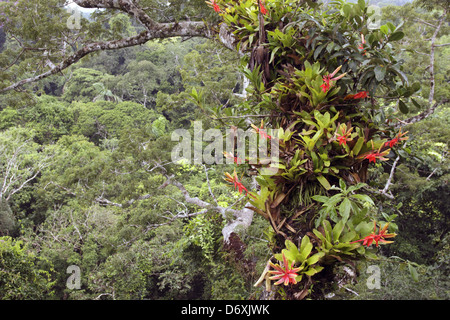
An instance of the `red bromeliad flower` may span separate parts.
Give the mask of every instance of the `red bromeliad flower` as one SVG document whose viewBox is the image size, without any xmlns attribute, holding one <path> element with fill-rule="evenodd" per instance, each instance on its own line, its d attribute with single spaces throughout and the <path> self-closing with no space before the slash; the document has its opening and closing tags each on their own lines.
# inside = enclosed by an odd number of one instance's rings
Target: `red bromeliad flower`
<svg viewBox="0 0 450 320">
<path fill-rule="evenodd" d="M 370 164 L 370 162 L 374 162 L 375 164 L 377 159 L 385 161 L 389 159 L 383 157 L 384 154 L 385 156 L 385 152 L 381 153 L 377 152 L 372 152 L 364 157 L 364 159 L 368 159 Z"/>
<path fill-rule="evenodd" d="M 330 89 L 331 85 L 330 86 L 331 77 L 329 76 L 324 76 L 323 79 L 324 83 L 321 86 L 323 92 L 327 92 Z"/>
<path fill-rule="evenodd" d="M 400 131 L 395 138 L 391 140 L 386 142 L 385 145 L 385 146 L 389 146 L 391 148 L 399 142 L 404 140 L 408 140 L 408 137 L 402 137 L 408 133 L 409 132 L 402 133 L 401 130 Z"/>
<path fill-rule="evenodd" d="M 389 160 L 383 156 L 389 155 L 390 149 L 384 150 L 382 153 L 381 150 L 384 145 L 383 143 L 376 152 L 374 149 L 374 144 L 372 140 L 372 152 L 370 153 L 366 153 L 359 156 L 357 157 L 359 158 L 363 158 L 369 160 L 369 163 L 372 162 L 376 163 L 377 158 L 378 159 L 384 161 Z"/>
<path fill-rule="evenodd" d="M 339 142 L 339 145 L 347 145 L 347 142 L 352 140 L 351 135 L 351 133 L 353 129 L 353 127 L 351 127 L 347 129 L 347 125 L 345 124 L 341 124 L 338 129 L 336 133 L 336 137 Z"/>
<path fill-rule="evenodd" d="M 360 92 L 356 94 L 355 95 L 353 98 L 354 99 L 363 99 L 368 97 L 368 93 L 367 91 L 364 91 Z"/>
<path fill-rule="evenodd" d="M 264 7 L 263 2 L 264 1 L 259 0 L 260 9 L 261 13 L 265 15 L 266 13 L 267 15 L 267 9 Z"/>
<path fill-rule="evenodd" d="M 288 262 L 283 252 L 282 257 L 283 255 L 283 267 L 282 267 L 278 264 L 274 264 L 271 262 L 269 262 L 270 264 L 275 270 L 270 270 L 267 272 L 274 274 L 274 276 L 268 278 L 271 280 L 279 280 L 273 284 L 277 285 L 284 283 L 285 287 L 286 286 L 291 283 L 296 284 L 297 282 L 296 277 L 298 276 L 297 272 L 301 270 L 301 268 L 292 268 L 294 267 L 294 263 L 293 261 L 290 267 L 289 266 Z"/>
<path fill-rule="evenodd" d="M 215 12 L 219 12 L 221 11 L 220 7 L 216 2 L 215 0 L 210 0 L 212 1 L 206 1 L 206 2 L 208 5 L 209 6 L 213 8 Z"/>
<path fill-rule="evenodd" d="M 372 234 L 363 238 L 364 239 L 357 240 L 349 243 L 352 243 L 363 242 L 363 246 L 364 245 L 368 247 L 371 246 L 371 245 L 374 241 L 377 247 L 378 247 L 379 243 L 383 243 L 385 244 L 389 243 L 393 243 L 393 241 L 387 241 L 384 239 L 388 238 L 392 238 L 396 236 L 395 232 L 390 234 L 386 233 L 387 229 L 388 229 L 389 223 L 386 223 L 381 229 L 381 225 L 378 234 L 376 234 L 377 227 L 376 225 L 376 221 L 374 221 L 374 230 Z"/>
<path fill-rule="evenodd" d="M 261 138 L 265 139 L 269 139 L 273 138 L 269 135 L 267 133 L 263 128 L 264 124 L 262 119 L 260 128 L 259 128 L 252 124 L 251 125 L 256 132 L 257 133 L 259 134 Z"/>
<path fill-rule="evenodd" d="M 337 138 L 339 142 L 339 145 L 343 145 L 342 144 L 346 145 L 346 144 L 348 140 L 347 141 L 347 136 L 343 135 L 341 135 L 337 134 Z"/>
<path fill-rule="evenodd" d="M 346 73 L 342 74 L 337 77 L 334 77 L 339 70 L 340 70 L 342 66 L 339 66 L 334 72 L 328 75 L 324 76 L 323 76 L 322 80 L 325 82 L 319 87 L 321 87 L 323 92 L 327 92 L 333 85 L 332 81 L 336 81 L 340 79 L 346 75 Z"/>
<path fill-rule="evenodd" d="M 395 138 L 387 142 L 386 143 L 385 145 L 390 147 L 391 148 L 396 144 L 397 144 L 399 140 L 398 137 Z"/>
<path fill-rule="evenodd" d="M 230 175 L 227 171 L 225 174 L 226 177 L 225 180 L 233 184 L 235 190 L 237 189 L 239 193 L 245 192 L 246 196 L 248 193 L 248 191 L 242 183 L 238 179 L 236 171 L 234 171 L 233 175 Z"/>
<path fill-rule="evenodd" d="M 359 92 L 355 94 L 350 94 L 345 97 L 344 100 L 355 99 L 363 99 L 369 97 L 367 91 L 361 91 L 363 92 Z"/>
</svg>

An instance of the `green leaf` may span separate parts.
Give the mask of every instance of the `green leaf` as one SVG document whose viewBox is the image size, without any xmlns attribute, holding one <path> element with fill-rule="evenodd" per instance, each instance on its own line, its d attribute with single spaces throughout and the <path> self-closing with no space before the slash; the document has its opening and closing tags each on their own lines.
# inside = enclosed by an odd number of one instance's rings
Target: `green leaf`
<svg viewBox="0 0 450 320">
<path fill-rule="evenodd" d="M 318 266 L 314 268 L 311 268 L 307 271 L 303 273 L 307 275 L 309 276 L 312 276 L 317 273 L 321 271 L 324 268 L 320 266 Z"/>
<path fill-rule="evenodd" d="M 402 39 L 405 35 L 403 32 L 400 31 L 392 33 L 389 37 L 389 40 L 387 41 L 397 41 Z"/>
<path fill-rule="evenodd" d="M 386 25 L 382 25 L 381 27 L 380 25 L 380 30 L 386 35 L 390 34 L 389 33 L 389 27 Z"/>
<path fill-rule="evenodd" d="M 362 11 L 363 10 L 364 10 L 366 6 L 365 0 L 358 0 L 358 4 Z"/>
<path fill-rule="evenodd" d="M 421 86 L 419 82 L 415 82 L 411 85 L 411 89 L 415 92 L 419 91 L 421 88 Z"/>
<path fill-rule="evenodd" d="M 318 252 L 307 259 L 306 262 L 307 265 L 312 265 L 317 263 L 325 254 L 324 252 Z"/>
<path fill-rule="evenodd" d="M 415 282 L 418 282 L 419 281 L 418 276 L 417 270 L 413 267 L 411 263 L 408 263 L 408 268 L 412 277 Z"/>
<path fill-rule="evenodd" d="M 354 147 L 352 151 L 354 156 L 357 156 L 359 153 L 364 143 L 364 137 L 360 137 Z"/>
<path fill-rule="evenodd" d="M 338 241 L 343 230 L 345 226 L 345 221 L 342 219 L 333 227 L 332 234 L 334 242 Z"/>
<path fill-rule="evenodd" d="M 351 208 L 351 204 L 349 199 L 348 198 L 344 198 L 344 199 L 340 205 L 339 208 L 339 212 L 342 217 L 344 221 L 347 221 L 350 215 Z"/>
<path fill-rule="evenodd" d="M 318 56 L 321 52 L 325 46 L 327 44 L 322 44 L 318 46 L 314 52 L 314 59 L 317 59 Z"/>
<path fill-rule="evenodd" d="M 392 32 L 394 32 L 396 28 L 395 25 L 390 22 L 387 22 L 386 24 Z"/>
<path fill-rule="evenodd" d="M 371 204 L 372 205 L 374 205 L 374 203 L 372 199 L 367 195 L 361 194 L 355 194 L 350 196 L 352 197 L 350 198 L 355 198 L 363 202 L 367 202 Z"/>
<path fill-rule="evenodd" d="M 352 230 L 353 231 L 350 231 L 344 234 L 340 240 L 341 243 L 349 242 L 353 240 L 357 235 L 356 232 Z"/>
<path fill-rule="evenodd" d="M 326 190 L 329 190 L 331 187 L 330 183 L 328 181 L 324 176 L 320 175 L 316 177 L 318 178 L 317 179 Z"/>
<path fill-rule="evenodd" d="M 406 104 L 401 100 L 399 100 L 399 109 L 403 114 L 407 114 L 409 111 L 409 110 Z"/>
<path fill-rule="evenodd" d="M 414 105 L 415 106 L 419 109 L 423 108 L 421 106 L 415 99 L 411 98 L 411 100 Z"/>
<path fill-rule="evenodd" d="M 342 179 L 339 180 L 339 185 L 342 190 L 346 190 L 346 185 L 344 180 Z"/>
<path fill-rule="evenodd" d="M 310 241 L 309 237 L 305 235 L 302 239 L 300 247 L 300 252 L 299 261 L 297 262 L 303 263 L 309 255 L 311 253 L 313 246 L 311 242 Z"/>
<path fill-rule="evenodd" d="M 349 4 L 345 4 L 342 8 L 344 16 L 347 18 L 348 18 L 351 12 L 351 6 Z"/>
</svg>

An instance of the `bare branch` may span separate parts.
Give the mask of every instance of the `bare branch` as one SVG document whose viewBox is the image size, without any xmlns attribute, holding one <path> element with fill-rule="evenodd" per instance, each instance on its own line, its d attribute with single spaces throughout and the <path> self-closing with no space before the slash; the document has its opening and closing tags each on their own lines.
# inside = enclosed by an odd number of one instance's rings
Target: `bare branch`
<svg viewBox="0 0 450 320">
<path fill-rule="evenodd" d="M 442 44 L 434 45 L 434 47 L 440 47 L 449 46 L 450 44 L 450 43 L 444 43 L 446 44 Z"/>
<path fill-rule="evenodd" d="M 88 43 L 82 48 L 71 55 L 58 64 L 52 67 L 47 71 L 36 76 L 19 81 L 7 87 L 0 90 L 0 93 L 15 89 L 29 83 L 35 82 L 58 73 L 72 65 L 88 54 L 99 51 L 110 50 L 114 50 L 143 44 L 152 39 L 159 39 L 173 37 L 211 37 L 212 33 L 203 21 L 188 21 L 165 23 L 158 23 L 154 21 L 146 14 L 144 10 L 136 5 L 130 0 L 120 0 L 116 1 L 104 0 L 74 0 L 78 5 L 85 8 L 103 8 L 120 10 L 132 15 L 145 26 L 146 30 L 135 36 L 117 40 Z"/>
<path fill-rule="evenodd" d="M 429 181 L 431 178 L 435 173 L 438 169 L 438 167 L 436 167 L 426 179 L 426 181 Z"/>
<path fill-rule="evenodd" d="M 414 22 L 416 22 L 422 23 L 433 28 L 437 28 L 438 27 L 430 23 L 419 18 L 418 18 L 414 20 L 416 21 Z"/>
<path fill-rule="evenodd" d="M 392 181 L 395 171 L 397 164 L 400 159 L 400 156 L 397 156 L 392 166 L 389 177 L 383 190 L 380 191 L 381 194 L 393 199 L 393 198 L 392 194 L 389 194 L 387 193 Z"/>
<path fill-rule="evenodd" d="M 425 119 L 434 113 L 438 106 L 450 102 L 450 99 L 445 99 L 432 105 L 430 108 L 423 112 L 418 115 L 417 115 L 405 120 L 403 120 L 399 123 L 398 123 L 393 127 L 398 128 L 418 122 Z"/>
<path fill-rule="evenodd" d="M 431 78 L 430 82 L 429 105 L 431 105 L 434 99 L 435 85 L 434 64 L 435 57 L 434 56 L 435 42 L 439 31 L 446 17 L 447 13 L 447 8 L 445 8 L 444 11 L 443 15 L 441 16 L 439 20 L 438 25 L 435 30 L 431 39 L 430 63 L 430 67 L 429 70 Z"/>
<path fill-rule="evenodd" d="M 211 195 L 217 206 L 218 206 L 218 203 L 216 198 L 212 191 L 208 175 L 208 168 L 207 170 L 206 165 L 203 165 L 205 172 L 206 177 L 209 191 Z"/>
</svg>

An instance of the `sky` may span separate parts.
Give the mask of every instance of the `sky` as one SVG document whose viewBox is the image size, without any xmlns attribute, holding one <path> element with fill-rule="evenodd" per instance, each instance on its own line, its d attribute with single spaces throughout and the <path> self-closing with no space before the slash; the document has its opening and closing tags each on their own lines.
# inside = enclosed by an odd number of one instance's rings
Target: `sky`
<svg viewBox="0 0 450 320">
<path fill-rule="evenodd" d="M 83 8 L 79 6 L 71 0 L 68 0 L 67 3 L 68 6 L 72 8 L 77 8 L 82 12 L 86 12 L 91 13 L 95 11 L 97 9 L 91 9 Z"/>
</svg>

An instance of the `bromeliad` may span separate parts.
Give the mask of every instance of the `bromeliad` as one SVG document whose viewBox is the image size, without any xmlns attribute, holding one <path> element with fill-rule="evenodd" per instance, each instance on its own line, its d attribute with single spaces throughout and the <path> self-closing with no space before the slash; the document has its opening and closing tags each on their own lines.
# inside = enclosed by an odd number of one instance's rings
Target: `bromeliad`
<svg viewBox="0 0 450 320">
<path fill-rule="evenodd" d="M 257 133 L 259 134 L 262 139 L 269 139 L 273 138 L 269 135 L 267 133 L 263 128 L 264 124 L 262 119 L 260 128 L 257 127 L 253 124 L 251 124 L 251 125 L 256 132 Z"/>
<path fill-rule="evenodd" d="M 357 158 L 363 158 L 369 160 L 369 164 L 371 162 L 376 163 L 377 158 L 378 159 L 382 161 L 385 161 L 389 159 L 387 158 L 383 157 L 389 154 L 391 149 L 388 149 L 382 152 L 381 151 L 381 150 L 384 145 L 383 143 L 377 151 L 374 150 L 374 144 L 372 140 L 372 152 L 363 154 Z"/>
<path fill-rule="evenodd" d="M 264 1 L 260 0 L 259 0 L 260 10 L 263 15 L 267 14 L 267 10 L 264 6 Z"/>
<path fill-rule="evenodd" d="M 233 175 L 231 175 L 227 172 L 225 172 L 225 173 L 226 178 L 224 179 L 228 182 L 233 184 L 235 190 L 238 190 L 239 193 L 245 192 L 246 196 L 248 193 L 248 191 L 245 187 L 239 180 L 237 176 L 236 170 L 235 169 Z"/>
<path fill-rule="evenodd" d="M 384 239 L 388 238 L 392 238 L 396 236 L 396 234 L 394 233 L 386 233 L 389 225 L 389 223 L 386 223 L 381 229 L 381 224 L 378 234 L 376 234 L 377 227 L 376 222 L 375 220 L 374 223 L 374 230 L 372 234 L 363 238 L 364 239 L 357 240 L 350 243 L 364 242 L 363 243 L 363 245 L 369 247 L 373 243 L 375 243 L 378 248 L 379 243 L 385 243 L 383 244 L 393 243 L 393 241 L 387 241 Z"/>
<path fill-rule="evenodd" d="M 333 85 L 332 81 L 336 81 L 340 79 L 346 75 L 346 73 L 344 73 L 336 77 L 334 77 L 339 70 L 341 69 L 342 65 L 341 65 L 332 73 L 323 77 L 322 80 L 325 82 L 319 87 L 321 87 L 323 92 L 327 92 Z"/>
<path fill-rule="evenodd" d="M 400 131 L 396 136 L 395 138 L 391 140 L 386 142 L 385 145 L 385 146 L 389 146 L 391 148 L 399 142 L 402 141 L 407 140 L 410 138 L 408 137 L 402 137 L 408 133 L 409 132 L 402 133 L 400 128 Z"/>
<path fill-rule="evenodd" d="M 220 7 L 216 2 L 215 0 L 210 0 L 212 1 L 204 1 L 206 2 L 208 6 L 212 7 L 214 10 L 214 11 L 219 13 L 221 11 Z"/>
<path fill-rule="evenodd" d="M 347 125 L 345 124 L 341 124 L 338 129 L 336 133 L 336 137 L 339 142 L 339 145 L 347 145 L 347 142 L 352 140 L 351 135 L 351 133 L 353 129 L 353 127 L 351 127 L 347 129 Z"/>
<path fill-rule="evenodd" d="M 285 253 L 282 254 L 283 260 L 283 266 L 282 268 L 279 264 L 275 264 L 271 262 L 270 261 L 270 266 L 274 268 L 276 270 L 269 270 L 268 272 L 275 275 L 272 276 L 268 278 L 271 280 L 279 280 L 273 284 L 277 285 L 284 283 L 285 287 L 286 286 L 291 283 L 296 285 L 297 281 L 296 279 L 298 276 L 297 272 L 298 272 L 302 269 L 300 268 L 294 268 L 294 263 L 296 262 L 292 262 L 291 266 L 289 268 L 289 264 L 284 254 Z"/>
</svg>

